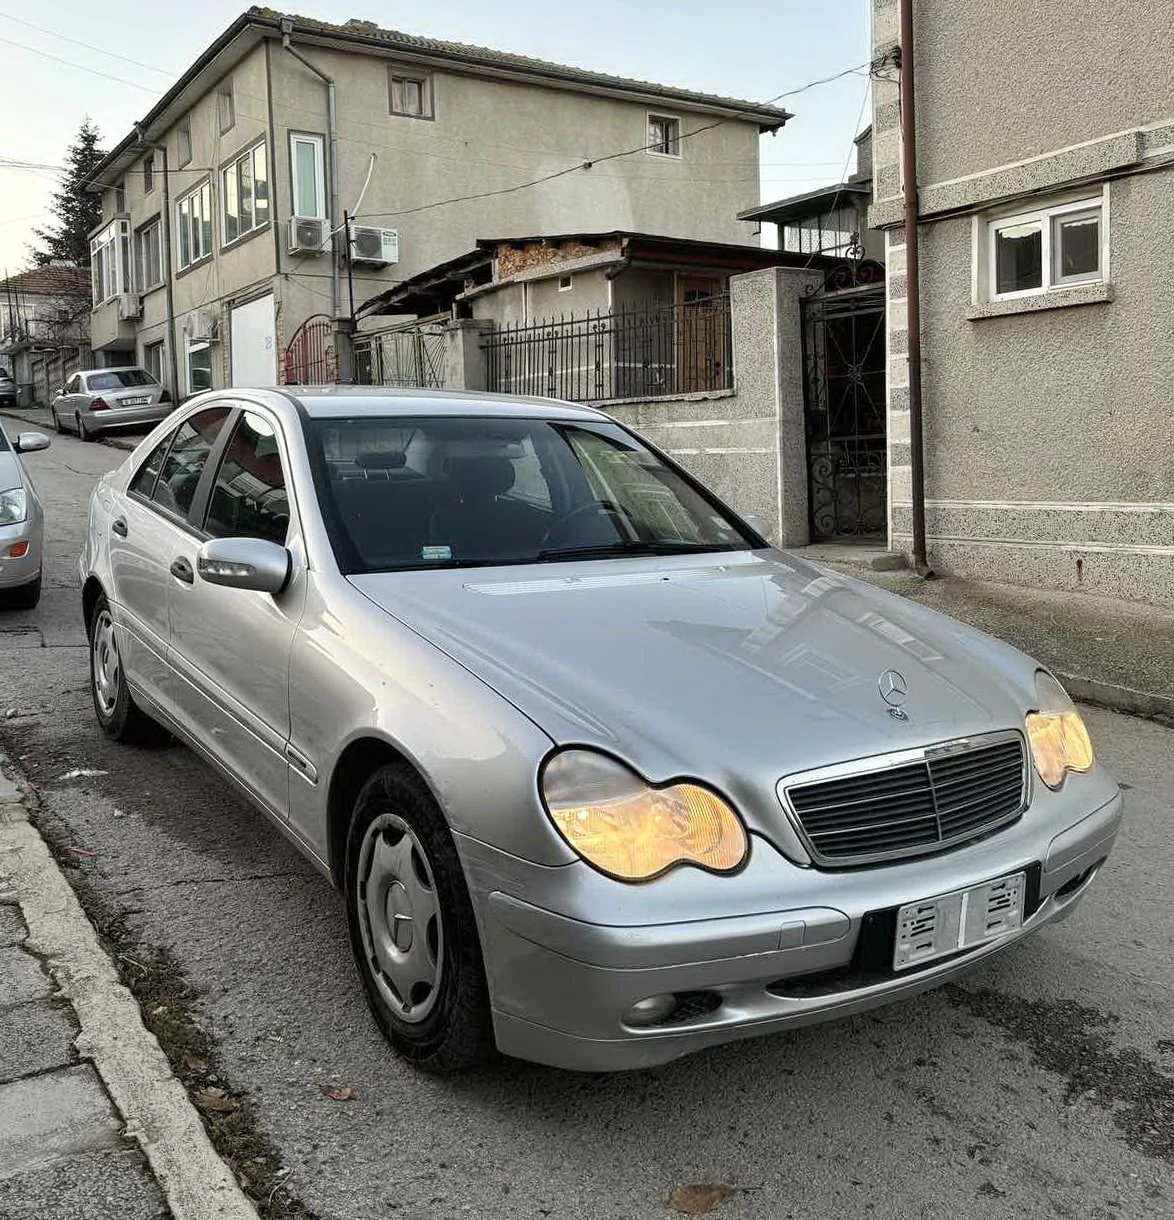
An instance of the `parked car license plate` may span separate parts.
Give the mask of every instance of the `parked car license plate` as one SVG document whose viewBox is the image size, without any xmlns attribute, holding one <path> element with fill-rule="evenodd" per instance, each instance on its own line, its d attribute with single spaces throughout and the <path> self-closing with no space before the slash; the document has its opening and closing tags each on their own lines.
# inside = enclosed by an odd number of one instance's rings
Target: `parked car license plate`
<svg viewBox="0 0 1174 1220">
<path fill-rule="evenodd" d="M 898 909 L 893 965 L 895 971 L 907 969 L 991 940 L 1022 926 L 1026 873 L 1021 871 L 980 885 L 941 896 L 907 904 Z"/>
<path fill-rule="evenodd" d="M 150 402 L 150 396 L 143 396 L 129 397 L 121 400 L 121 405 L 126 406 L 132 406 L 145 405 Z"/>
</svg>

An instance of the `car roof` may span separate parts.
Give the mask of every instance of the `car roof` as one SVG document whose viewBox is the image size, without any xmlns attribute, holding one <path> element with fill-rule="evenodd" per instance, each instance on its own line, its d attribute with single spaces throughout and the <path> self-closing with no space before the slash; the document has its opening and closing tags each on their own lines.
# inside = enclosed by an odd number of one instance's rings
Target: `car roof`
<svg viewBox="0 0 1174 1220">
<path fill-rule="evenodd" d="M 77 370 L 83 375 L 87 376 L 100 373 L 113 373 L 125 371 L 146 371 L 143 366 L 135 365 L 127 365 L 125 366 L 115 366 Z"/>
<path fill-rule="evenodd" d="M 552 399 L 462 391 L 352 386 L 284 386 L 282 391 L 296 399 L 310 416 L 316 418 L 338 418 L 359 415 L 384 416 L 466 416 L 482 414 L 498 417 L 575 420 L 597 422 L 608 418 L 604 413 L 593 408 Z"/>
</svg>

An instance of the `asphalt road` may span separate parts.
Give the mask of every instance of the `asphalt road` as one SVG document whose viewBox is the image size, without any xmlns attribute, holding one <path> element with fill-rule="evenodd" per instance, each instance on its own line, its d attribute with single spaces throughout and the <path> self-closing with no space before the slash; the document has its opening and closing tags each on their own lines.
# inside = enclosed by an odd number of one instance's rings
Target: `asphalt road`
<svg viewBox="0 0 1174 1220">
<path fill-rule="evenodd" d="M 644 1220 L 669 1215 L 667 1196 L 680 1183 L 718 1183 L 737 1188 L 717 1213 L 729 1220 L 982 1217 L 1130 1218 L 1174 1215 L 1174 971 L 1168 880 L 1174 872 L 1174 732 L 1150 723 L 1091 710 L 1088 717 L 1100 755 L 1128 787 L 1128 819 L 1115 855 L 1077 914 L 970 974 L 960 985 L 856 1019 L 722 1048 L 655 1071 L 607 1077 L 577 1076 L 508 1061 L 457 1079 L 431 1079 L 404 1066 L 389 1053 L 368 1016 L 348 955 L 341 902 L 286 842 L 184 747 L 136 752 L 101 737 L 91 711 L 74 568 L 92 479 L 126 455 L 59 437 L 52 450 L 28 459 L 49 511 L 49 565 L 44 602 L 31 614 L 0 613 L 0 743 L 39 784 L 50 818 L 87 852 L 80 866 L 106 902 L 125 913 L 146 944 L 167 947 L 201 993 L 200 1015 L 218 1045 L 229 1085 L 252 1095 L 261 1127 L 280 1150 L 294 1192 L 323 1220 L 552 1217 L 556 1220 Z M 321 1084 L 351 1086 L 356 1099 L 340 1103 L 322 1095 Z"/>
</svg>

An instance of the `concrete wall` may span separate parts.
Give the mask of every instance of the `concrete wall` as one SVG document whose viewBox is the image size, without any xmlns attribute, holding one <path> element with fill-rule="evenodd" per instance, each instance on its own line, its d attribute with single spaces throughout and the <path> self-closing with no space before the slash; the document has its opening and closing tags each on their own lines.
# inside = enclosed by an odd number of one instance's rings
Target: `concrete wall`
<svg viewBox="0 0 1174 1220">
<path fill-rule="evenodd" d="M 1174 605 L 1174 437 L 1169 404 L 1174 378 L 1174 333 L 1166 271 L 1174 254 L 1174 228 L 1165 222 L 1174 192 L 1174 170 L 1161 167 L 1174 138 L 1171 56 L 1174 7 L 1145 0 L 1110 0 L 1093 8 L 1056 0 L 998 0 L 978 7 L 961 0 L 919 0 L 916 12 L 922 333 L 928 550 L 939 571 Z M 1107 274 L 1104 283 L 1013 301 L 988 301 L 976 272 L 992 208 L 1029 210 L 1077 192 L 1095 196 L 1106 182 Z M 875 222 L 887 227 L 891 545 L 908 550 L 911 540 L 906 249 L 900 228 L 899 117 L 895 84 L 880 79 L 874 90 Z M 882 53 L 896 40 L 896 0 L 873 0 L 873 49 Z M 1099 72 L 1090 83 L 1090 65 L 1128 65 L 1128 70 Z"/>
</svg>

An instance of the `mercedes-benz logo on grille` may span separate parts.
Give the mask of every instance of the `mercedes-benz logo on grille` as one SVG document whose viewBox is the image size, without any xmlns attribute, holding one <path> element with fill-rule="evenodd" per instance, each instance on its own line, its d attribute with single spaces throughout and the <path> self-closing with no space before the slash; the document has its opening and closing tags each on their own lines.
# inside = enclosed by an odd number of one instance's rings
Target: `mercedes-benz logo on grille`
<svg viewBox="0 0 1174 1220">
<path fill-rule="evenodd" d="M 906 700 L 908 693 L 908 688 L 906 680 L 900 672 L 891 669 L 883 672 L 878 680 L 878 689 L 882 698 L 887 705 L 891 716 L 898 719 L 907 719 L 907 714 L 901 709 Z"/>
</svg>

